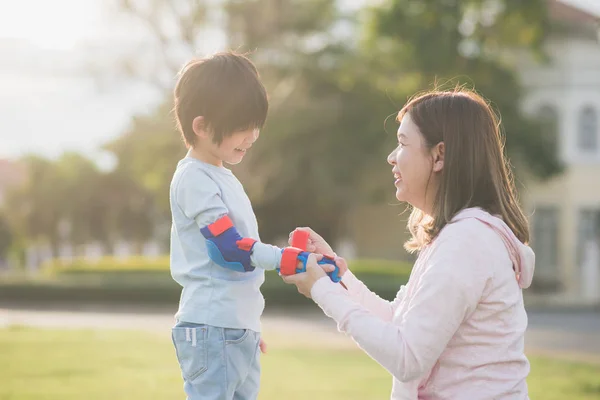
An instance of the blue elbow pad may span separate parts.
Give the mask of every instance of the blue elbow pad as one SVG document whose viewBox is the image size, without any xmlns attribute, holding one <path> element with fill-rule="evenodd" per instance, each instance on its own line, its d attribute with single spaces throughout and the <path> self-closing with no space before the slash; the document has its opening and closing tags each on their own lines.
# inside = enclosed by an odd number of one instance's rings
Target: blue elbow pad
<svg viewBox="0 0 600 400">
<path fill-rule="evenodd" d="M 251 265 L 251 261 L 250 256 L 256 240 L 249 238 L 242 238 L 229 217 L 226 215 L 215 222 L 205 227 L 201 228 L 201 232 L 206 239 L 206 243 L 209 256 L 215 263 L 225 268 L 240 272 L 247 272 L 252 271 L 256 268 Z"/>
</svg>

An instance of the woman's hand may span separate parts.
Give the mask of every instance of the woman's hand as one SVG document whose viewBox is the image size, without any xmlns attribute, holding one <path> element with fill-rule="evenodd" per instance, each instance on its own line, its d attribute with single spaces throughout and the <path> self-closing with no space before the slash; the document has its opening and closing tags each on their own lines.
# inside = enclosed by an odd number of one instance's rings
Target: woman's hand
<svg viewBox="0 0 600 400">
<path fill-rule="evenodd" d="M 297 286 L 298 292 L 311 299 L 311 290 L 315 282 L 321 278 L 326 276 L 327 269 L 335 270 L 332 265 L 323 265 L 323 267 L 317 263 L 323 256 L 319 254 L 310 254 L 306 263 L 306 271 L 292 275 L 282 277 L 283 281 L 289 284 L 293 284 Z"/>
<path fill-rule="evenodd" d="M 311 253 L 315 253 L 324 255 L 334 259 L 339 268 L 339 272 L 338 276 L 341 278 L 348 269 L 347 264 L 345 260 L 337 256 L 329 244 L 322 237 L 309 227 L 299 227 L 290 233 L 288 242 L 291 246 L 293 234 L 297 231 L 303 231 L 309 234 L 307 246 L 305 250 Z M 335 268 L 322 266 L 326 272 L 332 272 Z"/>
<path fill-rule="evenodd" d="M 281 278 L 287 283 L 296 285 L 299 292 L 308 298 L 311 298 L 311 291 L 316 281 L 326 276 L 328 272 L 334 271 L 335 267 L 330 264 L 318 264 L 317 262 L 324 257 L 320 254 L 310 254 L 306 264 L 306 272 L 298 273 L 294 275 L 284 276 Z M 336 264 L 340 270 L 340 276 L 346 271 L 348 270 L 346 262 L 343 258 L 335 256 L 335 260 Z"/>
<path fill-rule="evenodd" d="M 309 236 L 306 251 L 313 253 L 323 254 L 332 257 L 336 256 L 331 247 L 322 237 L 309 227 L 301 227 L 296 229 L 290 233 L 288 243 L 292 246 L 292 237 L 295 231 L 303 231 L 308 232 Z"/>
</svg>

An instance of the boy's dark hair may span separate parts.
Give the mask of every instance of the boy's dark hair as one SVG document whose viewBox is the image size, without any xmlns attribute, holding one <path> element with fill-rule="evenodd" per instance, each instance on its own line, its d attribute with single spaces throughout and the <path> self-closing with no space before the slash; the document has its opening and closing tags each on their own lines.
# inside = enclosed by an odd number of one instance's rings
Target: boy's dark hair
<svg viewBox="0 0 600 400">
<path fill-rule="evenodd" d="M 257 70 L 253 63 L 245 56 L 231 52 L 221 52 L 206 58 L 193 60 L 187 63 L 180 72 L 178 81 L 174 91 L 174 109 L 176 117 L 177 126 L 187 146 L 194 147 L 196 139 L 193 129 L 193 120 L 199 116 L 203 116 L 207 128 L 213 135 L 213 141 L 219 145 L 226 137 L 237 131 L 254 128 L 262 128 L 265 122 L 268 110 L 268 101 L 266 91 L 261 81 Z"/>
</svg>

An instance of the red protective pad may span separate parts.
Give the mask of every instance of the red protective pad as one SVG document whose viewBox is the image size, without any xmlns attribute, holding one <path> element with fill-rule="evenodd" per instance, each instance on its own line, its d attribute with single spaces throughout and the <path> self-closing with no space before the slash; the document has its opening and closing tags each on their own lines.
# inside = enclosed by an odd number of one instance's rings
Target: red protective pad
<svg viewBox="0 0 600 400">
<path fill-rule="evenodd" d="M 255 243 L 257 241 L 251 238 L 243 238 L 243 239 L 236 241 L 236 243 L 239 249 L 246 251 L 250 251 Z"/>
<path fill-rule="evenodd" d="M 228 216 L 229 215 L 226 215 L 224 216 L 208 226 L 209 231 L 211 232 L 214 237 L 221 235 L 224 232 L 234 226 L 231 220 Z"/>
<path fill-rule="evenodd" d="M 304 250 L 302 251 L 306 250 L 308 242 L 309 237 L 309 233 L 305 231 L 297 230 L 293 232 L 292 239 L 292 247 L 298 248 Z"/>
<path fill-rule="evenodd" d="M 296 248 L 292 247 L 288 247 L 283 250 L 280 266 L 280 273 L 285 276 L 290 275 L 295 275 L 298 261 L 298 256 L 303 250 Z"/>
</svg>

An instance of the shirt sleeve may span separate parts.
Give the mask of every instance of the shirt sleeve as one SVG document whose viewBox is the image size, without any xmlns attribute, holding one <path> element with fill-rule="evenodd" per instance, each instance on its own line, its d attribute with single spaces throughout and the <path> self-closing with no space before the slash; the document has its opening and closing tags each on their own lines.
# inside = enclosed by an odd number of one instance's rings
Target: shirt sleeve
<svg viewBox="0 0 600 400">
<path fill-rule="evenodd" d="M 229 212 L 221 197 L 221 191 L 215 182 L 204 172 L 196 168 L 188 168 L 184 173 L 176 189 L 176 202 L 186 217 L 196 222 L 199 227 L 204 227 L 214 222 Z"/>
<path fill-rule="evenodd" d="M 195 221 L 199 229 L 213 223 L 225 215 L 229 214 L 229 210 L 223 201 L 221 196 L 221 192 L 217 184 L 205 173 L 198 169 L 191 168 L 186 170 L 176 190 L 177 203 L 186 217 Z M 281 259 L 281 251 L 278 247 L 263 243 L 257 242 L 254 246 L 251 256 L 251 264 L 256 267 L 268 270 L 273 270 L 279 267 Z"/>
<path fill-rule="evenodd" d="M 489 256 L 467 237 L 462 236 L 451 240 L 440 240 L 420 268 L 419 273 L 411 277 L 415 286 L 408 301 L 407 310 L 401 317 L 392 321 L 384 320 L 364 306 L 348 299 L 349 295 L 344 295 L 342 288 L 323 278 L 316 282 L 311 292 L 312 297 L 325 313 L 337 322 L 339 330 L 348 333 L 361 348 L 399 380 L 405 382 L 418 378 L 431 369 L 463 321 L 476 307 L 482 294 L 488 278 L 486 273 L 477 272 L 486 269 L 485 265 L 490 263 Z"/>
</svg>

